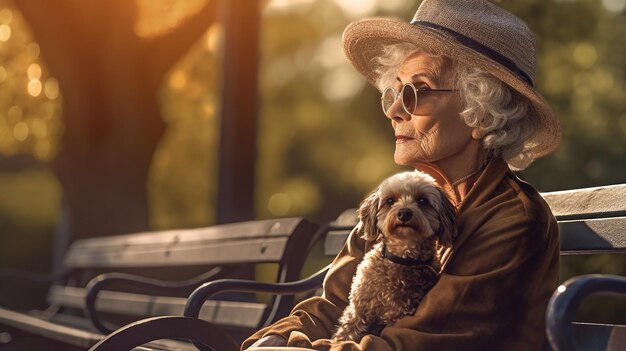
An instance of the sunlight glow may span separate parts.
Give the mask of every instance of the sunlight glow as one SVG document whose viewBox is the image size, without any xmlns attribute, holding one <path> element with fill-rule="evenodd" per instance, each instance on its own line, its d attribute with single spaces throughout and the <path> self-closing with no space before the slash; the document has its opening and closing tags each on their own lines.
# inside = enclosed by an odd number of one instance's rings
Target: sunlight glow
<svg viewBox="0 0 626 351">
<path fill-rule="evenodd" d="M 141 37 L 150 37 L 159 35 L 169 31 L 181 24 L 188 17 L 196 13 L 203 5 L 209 1 L 218 1 L 216 0 L 187 0 L 183 1 L 177 0 L 136 0 L 139 12 L 138 18 L 134 30 L 137 35 Z"/>
<path fill-rule="evenodd" d="M 31 96 L 36 97 L 40 95 L 42 91 L 42 85 L 40 80 L 36 79 L 33 79 L 29 81 L 27 88 L 28 92 Z"/>
<path fill-rule="evenodd" d="M 187 80 L 187 76 L 185 72 L 181 70 L 177 70 L 170 76 L 169 83 L 170 87 L 176 90 L 180 90 L 184 88 L 187 84 L 188 78 Z"/>
<path fill-rule="evenodd" d="M 211 52 L 215 54 L 220 55 L 222 51 L 223 41 L 223 27 L 220 23 L 216 23 L 211 26 L 206 34 L 205 39 L 205 44 L 207 49 Z"/>
<path fill-rule="evenodd" d="M 353 18 L 360 18 L 371 15 L 376 11 L 377 4 L 377 0 L 361 0 L 357 1 L 351 0 L 334 0 L 343 10 L 348 17 Z"/>
<path fill-rule="evenodd" d="M 598 55 L 596 49 L 594 45 L 589 43 L 580 43 L 574 48 L 573 55 L 574 61 L 582 67 L 588 68 L 594 65 L 597 59 Z"/>
<path fill-rule="evenodd" d="M 330 101 L 342 101 L 349 100 L 361 90 L 365 84 L 365 82 L 359 74 L 348 64 L 344 64 L 336 67 L 337 68 L 331 70 L 322 78 L 321 85 L 322 92 L 326 99 Z"/>
<path fill-rule="evenodd" d="M 379 4 L 380 9 L 391 12 L 402 13 L 410 13 L 415 10 L 412 3 L 404 0 L 386 0 L 384 1 L 380 1 Z"/>
<path fill-rule="evenodd" d="M 19 122 L 14 126 L 13 131 L 14 138 L 19 141 L 25 141 L 29 134 L 29 129 L 26 123 L 24 122 Z"/>
<path fill-rule="evenodd" d="M 13 15 L 11 10 L 6 8 L 5 8 L 1 10 L 0 11 L 0 23 L 4 24 L 8 24 L 11 22 Z"/>
<path fill-rule="evenodd" d="M 609 11 L 614 13 L 618 13 L 622 11 L 626 8 L 626 0 L 602 0 L 602 5 Z"/>
<path fill-rule="evenodd" d="M 275 11 L 279 12 L 280 11 L 292 11 L 305 10 L 312 4 L 314 0 L 272 0 L 264 7 L 264 11 L 272 12 Z"/>
<path fill-rule="evenodd" d="M 47 98 L 51 100 L 53 100 L 57 98 L 59 94 L 59 87 L 58 82 L 55 78 L 51 78 L 46 81 L 46 82 L 44 86 L 44 93 Z"/>
<path fill-rule="evenodd" d="M 322 67 L 326 69 L 337 66 L 339 64 L 343 64 L 345 61 L 345 57 L 343 53 L 342 44 L 342 40 L 341 35 L 336 35 L 334 36 L 330 36 L 324 39 L 318 46 L 316 50 L 314 58 L 315 62 L 319 63 Z"/>
<path fill-rule="evenodd" d="M 277 193 L 272 195 L 268 201 L 268 209 L 273 215 L 280 216 L 286 215 L 291 208 L 291 200 L 286 194 L 282 193 Z"/>
<path fill-rule="evenodd" d="M 41 78 L 42 70 L 40 65 L 36 63 L 32 63 L 28 68 L 27 70 L 27 74 L 30 80 L 37 80 Z"/>
<path fill-rule="evenodd" d="M 5 42 L 9 40 L 11 36 L 11 29 L 9 25 L 3 24 L 4 25 L 0 25 L 0 40 L 1 42 Z"/>
</svg>

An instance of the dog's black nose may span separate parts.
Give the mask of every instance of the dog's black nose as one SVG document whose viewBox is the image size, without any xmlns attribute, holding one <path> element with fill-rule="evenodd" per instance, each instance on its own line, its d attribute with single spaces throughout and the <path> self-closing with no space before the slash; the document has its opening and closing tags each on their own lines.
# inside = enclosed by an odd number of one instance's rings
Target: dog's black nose
<svg viewBox="0 0 626 351">
<path fill-rule="evenodd" d="M 412 217 L 412 211 L 409 209 L 407 208 L 403 208 L 398 210 L 397 215 L 398 219 L 402 222 L 404 222 L 409 221 Z"/>
</svg>

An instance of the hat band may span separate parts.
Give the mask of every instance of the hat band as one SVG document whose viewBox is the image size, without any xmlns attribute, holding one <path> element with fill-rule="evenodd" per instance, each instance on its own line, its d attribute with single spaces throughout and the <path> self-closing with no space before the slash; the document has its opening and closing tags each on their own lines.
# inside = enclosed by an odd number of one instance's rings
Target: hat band
<svg viewBox="0 0 626 351">
<path fill-rule="evenodd" d="M 519 76 L 523 80 L 531 86 L 535 85 L 529 75 L 517 66 L 512 60 L 488 47 L 464 35 L 446 27 L 430 22 L 417 20 L 412 20 L 411 25 L 418 25 L 437 30 L 441 30 L 451 35 L 461 44 L 478 52 L 500 64 Z"/>
</svg>

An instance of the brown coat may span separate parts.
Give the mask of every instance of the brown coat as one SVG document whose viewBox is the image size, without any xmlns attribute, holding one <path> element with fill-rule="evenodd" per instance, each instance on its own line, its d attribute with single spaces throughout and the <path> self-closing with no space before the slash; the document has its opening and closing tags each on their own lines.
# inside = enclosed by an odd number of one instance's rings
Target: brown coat
<svg viewBox="0 0 626 351">
<path fill-rule="evenodd" d="M 311 298 L 297 305 L 289 316 L 259 331 L 243 343 L 243 350 L 265 335 L 278 334 L 290 340 L 288 345 L 335 351 L 482 350 L 540 350 L 544 342 L 544 315 L 548 300 L 558 284 L 559 262 L 559 243 L 557 223 L 548 206 L 536 190 L 516 177 L 503 160 L 498 159 L 491 161 L 460 205 L 458 218 L 459 236 L 451 249 L 446 254 L 443 271 L 438 282 L 418 307 L 414 315 L 405 317 L 394 325 L 385 327 L 380 336 L 366 335 L 359 344 L 351 342 L 331 347 L 328 341 L 347 302 L 352 276 L 369 245 L 354 232 L 350 236 L 346 245 L 337 257 L 325 281 L 323 296 Z"/>
</svg>

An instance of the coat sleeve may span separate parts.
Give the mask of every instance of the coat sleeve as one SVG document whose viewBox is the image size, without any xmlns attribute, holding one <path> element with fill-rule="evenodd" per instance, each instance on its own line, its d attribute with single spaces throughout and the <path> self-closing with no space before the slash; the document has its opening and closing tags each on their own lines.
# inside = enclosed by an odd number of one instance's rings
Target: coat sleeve
<svg viewBox="0 0 626 351">
<path fill-rule="evenodd" d="M 268 328 L 265 333 L 279 333 L 289 339 L 289 346 L 311 347 L 317 350 L 334 351 L 483 350 L 518 350 L 539 349 L 543 340 L 543 313 L 550 294 L 556 286 L 559 277 L 552 277 L 558 270 L 558 234 L 554 233 L 557 239 L 547 240 L 551 231 L 557 230 L 526 216 L 519 216 L 514 219 L 505 218 L 477 229 L 454 255 L 437 283 L 421 302 L 414 315 L 400 319 L 396 324 L 384 328 L 380 336 L 366 335 L 359 343 L 347 342 L 331 346 L 327 339 L 339 314 L 346 305 L 350 281 L 347 276 L 353 274 L 362 251 L 350 256 L 350 247 L 354 246 L 353 241 L 338 258 L 336 269 L 326 282 L 324 297 L 305 302 L 277 327 Z M 510 340 L 524 340 L 528 336 L 528 344 L 502 348 Z M 518 328 L 523 319 L 536 324 Z M 529 296 L 539 296 L 538 301 L 529 301 Z M 537 314 L 532 318 L 527 318 L 528 313 Z M 510 333 L 527 335 L 511 336 Z"/>
<path fill-rule="evenodd" d="M 360 226 L 356 226 L 349 236 L 346 244 L 334 260 L 323 284 L 323 295 L 319 297 L 313 297 L 302 302 L 295 307 L 289 316 L 280 320 L 272 325 L 262 329 L 248 338 L 242 345 L 243 351 L 262 337 L 273 334 L 280 335 L 289 340 L 291 332 L 298 331 L 293 335 L 306 335 L 309 340 L 328 339 L 334 331 L 338 320 L 348 303 L 348 296 L 352 280 L 358 264 L 362 259 L 364 254 L 365 242 L 360 236 Z"/>
</svg>

